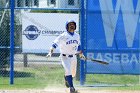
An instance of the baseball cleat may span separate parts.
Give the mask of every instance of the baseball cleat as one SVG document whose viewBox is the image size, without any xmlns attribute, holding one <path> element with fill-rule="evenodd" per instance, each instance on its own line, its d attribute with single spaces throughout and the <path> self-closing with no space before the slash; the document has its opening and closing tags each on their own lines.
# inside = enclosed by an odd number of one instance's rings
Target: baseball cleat
<svg viewBox="0 0 140 93">
<path fill-rule="evenodd" d="M 72 87 L 70 89 L 70 93 L 78 93 L 78 91 L 74 89 L 76 88 Z"/>
</svg>

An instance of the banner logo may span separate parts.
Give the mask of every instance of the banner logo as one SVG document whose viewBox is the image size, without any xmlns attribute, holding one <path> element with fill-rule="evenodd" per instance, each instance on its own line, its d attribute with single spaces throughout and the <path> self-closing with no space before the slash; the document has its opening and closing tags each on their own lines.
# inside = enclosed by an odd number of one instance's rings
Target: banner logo
<svg viewBox="0 0 140 93">
<path fill-rule="evenodd" d="M 38 39 L 37 38 L 40 34 L 40 29 L 39 31 L 37 27 L 33 25 L 30 25 L 27 27 L 26 28 L 23 32 L 23 35 L 25 35 L 27 39 L 32 40 Z"/>
</svg>

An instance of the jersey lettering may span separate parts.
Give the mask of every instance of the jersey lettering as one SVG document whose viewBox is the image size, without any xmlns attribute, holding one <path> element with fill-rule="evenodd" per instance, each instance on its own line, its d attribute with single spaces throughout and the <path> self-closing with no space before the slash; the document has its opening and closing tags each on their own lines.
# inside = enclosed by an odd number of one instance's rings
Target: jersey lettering
<svg viewBox="0 0 140 93">
<path fill-rule="evenodd" d="M 66 45 L 75 43 L 78 44 L 78 41 L 76 40 L 70 40 L 66 42 Z"/>
</svg>

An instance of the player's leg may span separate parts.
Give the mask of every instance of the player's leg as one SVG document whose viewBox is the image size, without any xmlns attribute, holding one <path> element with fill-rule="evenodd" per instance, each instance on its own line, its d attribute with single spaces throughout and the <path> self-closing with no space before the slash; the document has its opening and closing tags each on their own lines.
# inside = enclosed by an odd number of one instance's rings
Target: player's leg
<svg viewBox="0 0 140 93">
<path fill-rule="evenodd" d="M 76 76 L 77 66 L 77 59 L 75 55 L 71 60 L 71 69 L 72 77 L 75 77 Z"/>
<path fill-rule="evenodd" d="M 61 57 L 62 59 L 61 59 L 62 60 L 62 65 L 63 65 L 65 72 L 65 78 L 68 83 L 68 84 L 70 88 L 70 93 L 77 93 L 77 91 L 76 92 L 74 86 L 73 86 L 73 77 L 72 77 L 72 70 L 71 70 L 73 67 L 70 66 L 73 66 L 75 64 L 71 65 L 72 64 L 71 62 L 72 62 L 72 60 L 74 58 L 64 57 L 63 56 Z M 74 73 L 74 74 L 76 74 Z M 76 59 L 76 58 L 75 58 Z M 75 72 L 75 71 L 74 71 Z"/>
<path fill-rule="evenodd" d="M 76 76 L 77 64 L 77 57 L 75 55 L 72 59 L 71 57 L 71 68 L 72 78 Z M 79 91 L 75 90 L 74 86 L 70 88 L 71 93 L 77 93 Z M 73 82 L 73 81 L 72 80 L 72 82 Z"/>
<path fill-rule="evenodd" d="M 71 67 L 70 58 L 68 58 L 64 56 L 61 57 L 63 68 L 64 66 L 65 74 L 64 76 L 65 82 L 66 87 L 70 88 L 69 87 L 74 85 L 71 83 L 72 79 L 71 80 L 72 76 L 71 71 Z"/>
</svg>

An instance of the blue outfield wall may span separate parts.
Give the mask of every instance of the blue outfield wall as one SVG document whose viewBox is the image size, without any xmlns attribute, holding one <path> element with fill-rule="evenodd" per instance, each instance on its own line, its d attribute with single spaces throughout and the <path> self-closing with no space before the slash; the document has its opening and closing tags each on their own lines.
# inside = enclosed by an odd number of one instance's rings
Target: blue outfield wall
<svg viewBox="0 0 140 93">
<path fill-rule="evenodd" d="M 140 48 L 140 0 L 123 0 L 123 3 L 122 0 L 88 0 L 86 8 L 86 16 L 87 20 L 86 31 L 86 37 L 85 35 L 86 41 L 85 48 L 87 56 L 91 58 L 103 60 L 109 62 L 109 65 L 105 65 L 89 62 L 86 63 L 85 73 L 88 74 L 94 73 L 101 74 L 140 74 L 140 52 L 139 54 Z"/>
<path fill-rule="evenodd" d="M 87 61 L 87 66 L 86 73 L 89 74 L 93 73 L 104 74 L 130 74 L 139 75 L 140 73 L 140 67 L 139 58 L 140 60 L 139 56 L 140 54 L 137 52 L 133 52 L 133 53 L 130 51 L 125 52 L 127 51 L 104 51 L 104 53 L 99 51 L 95 51 L 97 52 L 94 52 L 94 55 L 92 52 L 87 54 L 88 56 L 88 57 L 97 59 L 109 62 L 109 65 L 106 65 L 94 63 L 89 61 L 88 63 Z"/>
</svg>

